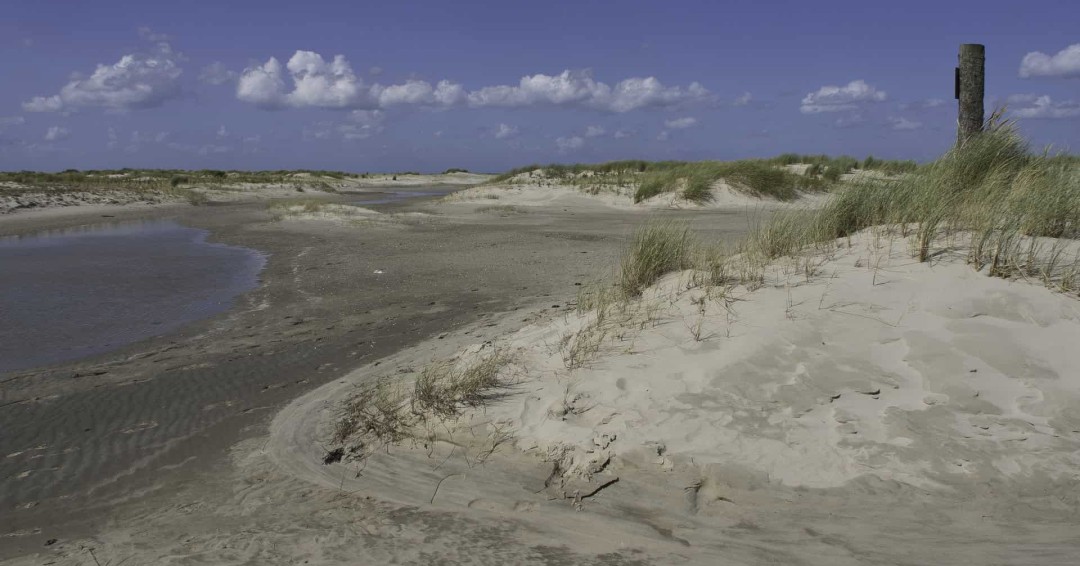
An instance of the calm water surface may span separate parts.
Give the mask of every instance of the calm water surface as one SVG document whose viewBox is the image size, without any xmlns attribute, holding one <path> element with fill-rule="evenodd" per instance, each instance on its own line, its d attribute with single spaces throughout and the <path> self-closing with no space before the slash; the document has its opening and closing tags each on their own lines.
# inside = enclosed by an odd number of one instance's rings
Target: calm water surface
<svg viewBox="0 0 1080 566">
<path fill-rule="evenodd" d="M 183 325 L 229 309 L 238 295 L 255 287 L 266 256 L 246 248 L 206 242 L 207 232 L 168 221 L 103 224 L 17 237 L 0 237 L 0 373 L 32 368 L 101 353 L 147 338 L 172 331 Z"/>
</svg>

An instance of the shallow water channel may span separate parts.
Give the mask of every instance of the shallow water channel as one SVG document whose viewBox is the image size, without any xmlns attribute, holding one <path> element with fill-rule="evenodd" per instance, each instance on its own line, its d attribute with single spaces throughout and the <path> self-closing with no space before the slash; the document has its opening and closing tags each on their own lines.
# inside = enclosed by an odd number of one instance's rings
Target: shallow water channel
<svg viewBox="0 0 1080 566">
<path fill-rule="evenodd" d="M 163 334 L 230 308 L 239 295 L 255 287 L 266 256 L 246 248 L 207 242 L 207 232 L 166 220 L 99 224 L 22 236 L 0 237 L 0 373 L 29 369 L 110 351 L 146 338 Z"/>
</svg>

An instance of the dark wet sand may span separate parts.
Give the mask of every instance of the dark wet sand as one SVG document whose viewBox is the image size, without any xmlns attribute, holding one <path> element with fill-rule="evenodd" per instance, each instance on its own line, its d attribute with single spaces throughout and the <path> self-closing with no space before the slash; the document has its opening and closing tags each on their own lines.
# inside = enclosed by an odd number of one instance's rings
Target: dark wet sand
<svg viewBox="0 0 1080 566">
<path fill-rule="evenodd" d="M 601 208 L 582 210 L 535 208 L 521 214 L 500 215 L 429 207 L 419 200 L 375 207 L 381 211 L 426 210 L 435 214 L 430 220 L 403 228 L 355 227 L 322 222 L 274 222 L 261 203 L 105 211 L 70 211 L 48 218 L 16 215 L 0 219 L 0 236 L 108 220 L 168 218 L 211 232 L 210 240 L 248 247 L 270 254 L 259 288 L 241 298 L 231 312 L 191 325 L 174 334 L 141 342 L 110 354 L 35 371 L 0 375 L 0 560 L 39 551 L 49 538 L 65 540 L 90 535 L 111 517 L 123 515 L 125 510 L 175 502 L 176 494 L 207 482 L 228 465 L 229 447 L 264 434 L 270 418 L 290 400 L 353 369 L 435 336 L 510 310 L 563 309 L 580 287 L 609 270 L 634 227 L 649 215 Z M 704 237 L 735 238 L 749 227 L 746 212 L 714 210 L 676 213 L 680 219 L 692 220 Z M 483 324 L 473 335 L 484 337 Z"/>
</svg>

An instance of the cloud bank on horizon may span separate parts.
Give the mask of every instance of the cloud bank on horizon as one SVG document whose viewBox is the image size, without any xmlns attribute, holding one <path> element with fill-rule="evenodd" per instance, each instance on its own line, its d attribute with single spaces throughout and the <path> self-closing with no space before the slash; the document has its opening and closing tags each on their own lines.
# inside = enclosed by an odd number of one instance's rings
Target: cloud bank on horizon
<svg viewBox="0 0 1080 566">
<path fill-rule="evenodd" d="M 33 60 L 38 43 L 25 38 L 20 56 L 0 54 L 0 70 L 11 68 L 30 78 L 14 81 L 0 96 L 0 168 L 54 167 L 140 163 L 153 166 L 405 168 L 411 163 L 431 169 L 465 165 L 492 170 L 547 159 L 601 160 L 622 158 L 689 159 L 765 156 L 788 151 L 886 155 L 901 158 L 929 158 L 949 146 L 953 133 L 950 57 L 955 41 L 942 48 L 938 68 L 922 64 L 926 53 L 912 53 L 901 22 L 894 31 L 904 49 L 861 43 L 864 54 L 848 48 L 824 61 L 817 43 L 797 42 L 780 58 L 745 38 L 736 49 L 704 51 L 681 46 L 696 42 L 694 34 L 666 36 L 660 48 L 648 39 L 607 51 L 599 39 L 560 56 L 518 47 L 518 38 L 484 40 L 470 53 L 440 53 L 442 37 L 430 40 L 428 67 L 419 58 L 395 65 L 392 57 L 354 57 L 362 49 L 296 48 L 296 44 L 326 43 L 285 38 L 252 45 L 220 37 L 212 50 L 200 42 L 196 54 L 184 53 L 183 46 L 196 47 L 185 33 L 162 34 L 143 26 L 126 28 L 138 38 L 137 48 L 85 53 L 69 62 L 44 54 Z M 1069 147 L 1080 142 L 1080 91 L 1080 44 L 1073 40 L 1047 46 L 1040 35 L 1011 35 L 988 45 L 988 106 L 1004 105 L 1037 142 Z M 768 33 L 778 25 L 763 14 L 744 26 Z M 682 28 L 709 23 L 674 18 L 650 22 Z M 637 27 L 647 35 L 643 20 L 611 22 L 611 30 Z M 803 52 L 798 68 L 781 64 Z M 611 14 L 596 14 L 592 25 L 610 20 Z M 383 52 L 404 44 L 390 42 Z"/>
<path fill-rule="evenodd" d="M 696 81 L 685 88 L 664 86 L 656 77 L 627 78 L 611 86 L 594 79 L 589 70 L 565 70 L 557 75 L 536 74 L 522 77 L 517 85 L 492 85 L 469 91 L 462 85 L 448 80 L 441 80 L 434 84 L 421 80 L 410 80 L 400 84 L 384 85 L 377 83 L 368 84 L 354 72 L 345 55 L 336 55 L 328 62 L 317 52 L 297 50 L 284 66 L 273 56 L 263 64 L 246 68 L 239 77 L 236 93 L 238 99 L 266 109 L 314 107 L 336 109 L 383 109 L 405 105 L 438 108 L 465 106 L 473 108 L 501 107 L 508 108 L 539 106 L 572 106 L 619 113 L 650 107 L 662 108 L 710 100 L 710 93 Z"/>
</svg>

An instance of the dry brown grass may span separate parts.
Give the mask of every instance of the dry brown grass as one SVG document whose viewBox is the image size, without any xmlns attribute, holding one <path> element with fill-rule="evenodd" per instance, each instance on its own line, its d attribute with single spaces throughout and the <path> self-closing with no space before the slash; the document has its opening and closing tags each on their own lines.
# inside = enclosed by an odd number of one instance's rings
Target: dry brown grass
<svg viewBox="0 0 1080 566">
<path fill-rule="evenodd" d="M 402 378 L 383 377 L 359 388 L 341 407 L 331 441 L 334 445 L 351 444 L 355 447 L 354 455 L 366 456 L 379 447 L 400 442 L 410 437 L 423 437 L 418 428 L 430 419 L 447 419 L 459 415 L 464 408 L 483 406 L 510 383 L 502 370 L 513 361 L 507 353 L 497 348 L 462 359 L 437 360 L 424 367 L 416 377 L 410 389 Z"/>
</svg>

